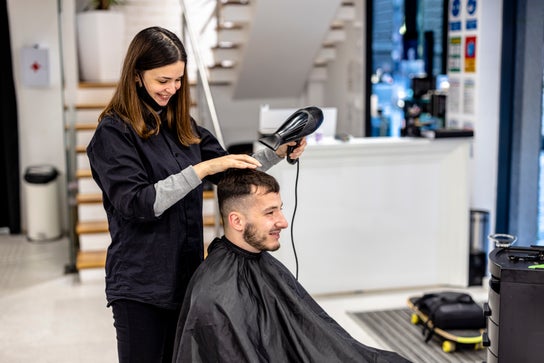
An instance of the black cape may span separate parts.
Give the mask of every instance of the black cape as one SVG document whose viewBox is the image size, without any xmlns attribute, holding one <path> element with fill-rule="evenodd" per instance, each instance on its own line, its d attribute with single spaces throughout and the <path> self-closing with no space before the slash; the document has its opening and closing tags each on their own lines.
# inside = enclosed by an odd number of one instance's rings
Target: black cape
<svg viewBox="0 0 544 363">
<path fill-rule="evenodd" d="M 369 347 L 358 342 L 327 314 L 277 259 L 267 252 L 251 253 L 239 248 L 223 237 L 212 242 L 207 259 L 200 265 L 190 282 L 180 314 L 174 350 L 174 362 L 283 362 L 409 362 L 398 354 Z"/>
</svg>

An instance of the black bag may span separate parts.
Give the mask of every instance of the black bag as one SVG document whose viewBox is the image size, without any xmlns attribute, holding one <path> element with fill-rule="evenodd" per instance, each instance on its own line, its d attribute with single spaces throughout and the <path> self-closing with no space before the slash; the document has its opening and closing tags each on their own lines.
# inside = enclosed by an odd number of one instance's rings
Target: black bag
<svg viewBox="0 0 544 363">
<path fill-rule="evenodd" d="M 430 340 L 433 334 L 435 328 L 451 330 L 461 330 L 482 329 L 486 327 L 486 320 L 481 306 L 475 302 L 469 294 L 449 291 L 425 294 L 414 302 L 414 305 L 429 318 L 424 324 L 424 333 L 427 332 L 426 342 Z"/>
</svg>

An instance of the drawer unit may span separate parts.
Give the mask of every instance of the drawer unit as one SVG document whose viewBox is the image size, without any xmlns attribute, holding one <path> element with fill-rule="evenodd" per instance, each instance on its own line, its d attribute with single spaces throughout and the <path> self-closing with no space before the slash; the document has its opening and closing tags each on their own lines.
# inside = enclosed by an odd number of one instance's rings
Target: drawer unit
<svg viewBox="0 0 544 363">
<path fill-rule="evenodd" d="M 544 269 L 533 267 L 544 263 L 544 247 L 535 246 L 531 247 L 518 247 L 498 248 L 492 251 L 489 256 L 489 265 L 491 274 L 488 305 L 486 310 L 487 320 L 487 331 L 488 343 L 487 362 L 520 363 L 538 363 L 543 361 L 543 357 L 540 351 L 544 337 L 544 310 L 542 306 L 544 299 Z"/>
</svg>

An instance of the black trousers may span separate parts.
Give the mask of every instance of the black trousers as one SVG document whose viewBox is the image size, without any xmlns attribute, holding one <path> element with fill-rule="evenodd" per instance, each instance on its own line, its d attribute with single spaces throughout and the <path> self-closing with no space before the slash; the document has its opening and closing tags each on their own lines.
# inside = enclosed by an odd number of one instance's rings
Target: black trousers
<svg viewBox="0 0 544 363">
<path fill-rule="evenodd" d="M 179 310 L 173 310 L 163 309 L 152 305 L 130 300 L 116 300 L 111 304 L 117 337 L 119 363 L 171 363 Z"/>
</svg>

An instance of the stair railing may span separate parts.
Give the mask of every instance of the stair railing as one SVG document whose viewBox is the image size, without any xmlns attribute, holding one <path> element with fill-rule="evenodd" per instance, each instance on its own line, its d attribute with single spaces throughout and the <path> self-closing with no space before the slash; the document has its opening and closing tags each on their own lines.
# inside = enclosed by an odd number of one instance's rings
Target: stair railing
<svg viewBox="0 0 544 363">
<path fill-rule="evenodd" d="M 195 34 L 194 27 L 191 22 L 191 17 L 190 17 L 184 0 L 180 0 L 182 29 L 184 40 L 190 44 L 197 69 L 197 75 L 199 88 L 203 92 L 203 96 L 205 105 L 201 105 L 200 98 L 198 103 L 199 111 L 205 110 L 211 124 L 215 136 L 223 147 L 225 148 L 223 137 L 211 91 L 206 64 L 205 64 L 199 48 L 199 44 L 198 39 Z M 208 121 L 204 118 L 204 114 L 200 114 L 201 119 L 199 121 L 204 122 Z"/>
<path fill-rule="evenodd" d="M 226 149 L 215 105 L 211 91 L 207 68 L 200 51 L 198 39 L 195 34 L 195 29 L 192 24 L 184 0 L 180 0 L 182 29 L 184 40 L 189 42 L 197 68 L 198 90 L 203 93 L 203 97 L 198 97 L 197 105 L 199 112 L 199 121 L 204 125 L 211 123 L 214 135 L 222 146 Z M 220 215 L 217 202 L 217 198 L 214 199 L 214 231 L 216 236 L 219 236 L 221 232 Z M 214 185 L 214 195 L 216 195 L 216 188 Z M 209 118 L 209 121 L 204 115 L 206 114 Z"/>
</svg>

